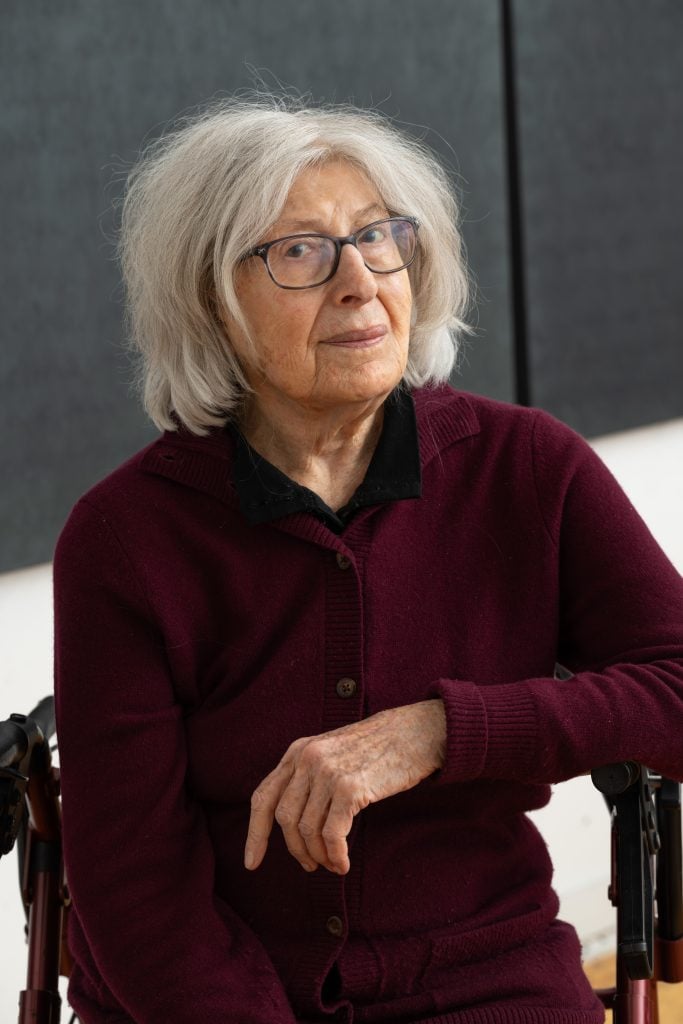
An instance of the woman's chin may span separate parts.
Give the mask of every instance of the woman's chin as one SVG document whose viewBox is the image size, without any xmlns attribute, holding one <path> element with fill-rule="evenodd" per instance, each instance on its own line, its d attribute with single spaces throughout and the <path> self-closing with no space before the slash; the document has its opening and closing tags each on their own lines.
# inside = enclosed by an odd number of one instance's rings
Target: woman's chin
<svg viewBox="0 0 683 1024">
<path fill-rule="evenodd" d="M 335 397 L 340 400 L 359 401 L 385 397 L 399 384 L 405 371 L 405 362 L 385 359 L 367 359 L 357 366 L 344 367 L 343 371 L 334 375 L 329 381 L 323 382 L 329 398 Z"/>
<path fill-rule="evenodd" d="M 366 401 L 383 401 L 401 381 L 402 373 L 378 373 L 349 378 L 328 389 L 326 396 L 330 403 L 341 404 L 345 402 L 351 404 Z"/>
</svg>

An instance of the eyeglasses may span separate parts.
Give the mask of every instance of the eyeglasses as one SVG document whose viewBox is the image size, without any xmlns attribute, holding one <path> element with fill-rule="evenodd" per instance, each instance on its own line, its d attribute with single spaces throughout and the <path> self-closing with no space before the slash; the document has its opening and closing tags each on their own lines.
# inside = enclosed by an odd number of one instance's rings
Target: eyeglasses
<svg viewBox="0 0 683 1024">
<path fill-rule="evenodd" d="M 243 260 L 256 256 L 263 258 L 272 281 L 279 287 L 287 289 L 301 289 L 319 286 L 331 279 L 337 271 L 343 245 L 350 244 L 357 248 L 366 266 L 372 273 L 387 274 L 402 270 L 412 263 L 416 255 L 418 220 L 412 217 L 390 217 L 364 226 L 352 235 L 340 237 L 317 233 L 293 234 L 256 246 L 244 254 Z"/>
</svg>

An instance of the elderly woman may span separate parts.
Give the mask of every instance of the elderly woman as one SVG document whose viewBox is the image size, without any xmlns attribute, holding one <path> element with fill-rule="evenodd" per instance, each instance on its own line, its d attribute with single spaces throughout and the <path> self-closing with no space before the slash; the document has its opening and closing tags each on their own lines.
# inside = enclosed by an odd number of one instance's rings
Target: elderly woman
<svg viewBox="0 0 683 1024">
<path fill-rule="evenodd" d="M 455 392 L 446 384 L 467 295 L 454 202 L 446 176 L 430 153 L 377 116 L 345 108 L 321 109 L 242 101 L 221 103 L 160 140 L 131 174 L 123 215 L 122 253 L 134 339 L 143 356 L 146 408 L 164 434 L 92 490 L 76 506 L 60 539 L 55 561 L 57 678 L 66 860 L 73 900 L 69 939 L 75 961 L 70 998 L 85 1024 L 292 1024 L 330 1021 L 405 1024 L 598 1024 L 604 1013 L 583 976 L 576 933 L 559 920 L 545 843 L 524 813 L 548 801 L 549 784 L 623 757 L 641 759 L 671 776 L 683 775 L 679 728 L 683 706 L 683 586 L 611 476 L 579 437 L 544 413 Z M 567 682 L 553 678 L 558 660 L 575 673 Z"/>
</svg>

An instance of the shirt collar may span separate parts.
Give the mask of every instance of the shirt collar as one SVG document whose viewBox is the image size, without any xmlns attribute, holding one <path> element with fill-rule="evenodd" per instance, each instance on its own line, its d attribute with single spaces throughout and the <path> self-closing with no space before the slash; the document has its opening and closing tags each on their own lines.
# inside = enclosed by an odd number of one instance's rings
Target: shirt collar
<svg viewBox="0 0 683 1024">
<path fill-rule="evenodd" d="M 251 523 L 265 523 L 296 512 L 307 511 L 319 517 L 333 532 L 341 533 L 355 512 L 360 508 L 388 501 L 421 497 L 420 453 L 414 404 L 411 394 L 398 387 L 385 402 L 382 432 L 364 479 L 346 505 L 335 512 L 314 492 L 288 477 L 251 447 L 234 423 L 228 426 L 235 440 L 234 482 L 243 514 Z"/>
</svg>

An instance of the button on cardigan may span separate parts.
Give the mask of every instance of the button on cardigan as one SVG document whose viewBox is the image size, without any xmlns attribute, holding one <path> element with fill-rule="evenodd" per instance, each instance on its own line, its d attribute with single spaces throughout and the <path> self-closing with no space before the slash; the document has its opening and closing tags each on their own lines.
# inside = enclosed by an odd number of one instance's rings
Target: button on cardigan
<svg viewBox="0 0 683 1024">
<path fill-rule="evenodd" d="M 614 480 L 585 443 L 551 416 L 440 388 L 415 391 L 423 495 L 361 507 L 338 535 L 308 510 L 256 525 L 244 518 L 232 479 L 234 443 L 227 430 L 202 438 L 169 432 L 104 480 L 77 504 L 60 538 L 55 559 L 57 708 L 62 772 L 65 856 L 73 899 L 69 939 L 76 962 L 69 991 L 74 1006 L 89 1024 L 321 1024 L 325 1021 L 406 1024 L 597 1024 L 604 1016 L 582 973 L 574 930 L 557 920 L 546 846 L 524 812 L 547 802 L 551 784 L 612 760 L 634 757 L 675 778 L 683 776 L 683 584 Z M 443 699 L 447 718 L 446 764 L 417 787 L 367 807 L 353 822 L 349 875 L 304 871 L 288 852 L 277 824 L 259 870 L 246 872 L 242 861 L 251 793 L 296 738 L 334 729 L 382 710 L 430 698 Z M 556 661 L 576 673 L 570 681 L 553 678 Z"/>
</svg>

